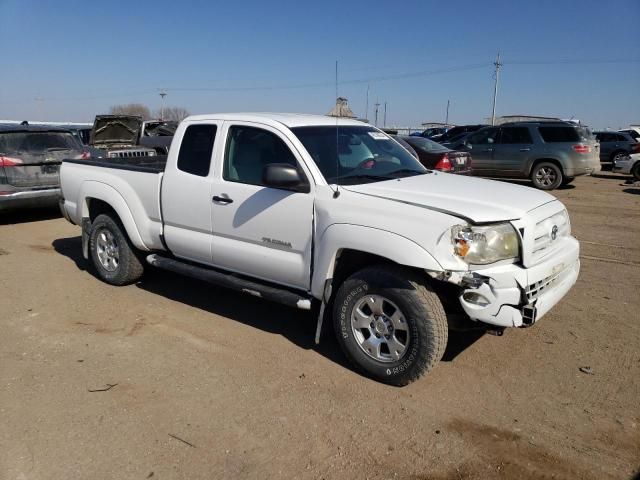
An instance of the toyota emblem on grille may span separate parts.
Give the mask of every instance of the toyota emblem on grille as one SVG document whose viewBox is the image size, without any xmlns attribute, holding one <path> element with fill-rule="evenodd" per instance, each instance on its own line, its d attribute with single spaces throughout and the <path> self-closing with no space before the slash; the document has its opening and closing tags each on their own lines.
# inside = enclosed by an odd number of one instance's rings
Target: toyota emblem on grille
<svg viewBox="0 0 640 480">
<path fill-rule="evenodd" d="M 554 225 L 551 230 L 551 240 L 554 241 L 555 241 L 557 237 L 558 229 L 557 225 Z"/>
</svg>

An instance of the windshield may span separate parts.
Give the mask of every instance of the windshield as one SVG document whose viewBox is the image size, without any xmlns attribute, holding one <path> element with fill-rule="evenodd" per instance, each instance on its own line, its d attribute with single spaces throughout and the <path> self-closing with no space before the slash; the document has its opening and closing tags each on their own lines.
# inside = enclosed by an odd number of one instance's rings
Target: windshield
<svg viewBox="0 0 640 480">
<path fill-rule="evenodd" d="M 440 144 L 436 142 L 426 138 L 422 137 L 403 137 L 411 146 L 417 149 L 421 150 L 425 152 L 444 152 L 449 150 Z"/>
<path fill-rule="evenodd" d="M 305 147 L 319 168 L 328 183 L 347 184 L 355 184 L 386 180 L 427 173 L 428 171 L 405 149 L 387 135 L 372 127 L 364 126 L 316 126 L 291 128 L 293 132 Z"/>
</svg>

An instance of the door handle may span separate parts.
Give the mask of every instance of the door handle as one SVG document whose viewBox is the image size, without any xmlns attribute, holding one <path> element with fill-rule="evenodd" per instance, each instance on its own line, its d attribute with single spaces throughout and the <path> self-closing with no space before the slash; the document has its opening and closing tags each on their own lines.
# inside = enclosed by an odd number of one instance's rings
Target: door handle
<svg viewBox="0 0 640 480">
<path fill-rule="evenodd" d="M 494 149 L 493 148 L 490 148 L 483 150 L 483 152 L 493 152 Z"/>
<path fill-rule="evenodd" d="M 233 201 L 231 198 L 218 196 L 217 195 L 212 197 L 212 201 L 217 203 L 221 203 L 228 204 L 232 203 Z"/>
<path fill-rule="evenodd" d="M 521 147 L 520 152 L 526 152 L 532 150 L 529 148 L 522 148 Z"/>
</svg>

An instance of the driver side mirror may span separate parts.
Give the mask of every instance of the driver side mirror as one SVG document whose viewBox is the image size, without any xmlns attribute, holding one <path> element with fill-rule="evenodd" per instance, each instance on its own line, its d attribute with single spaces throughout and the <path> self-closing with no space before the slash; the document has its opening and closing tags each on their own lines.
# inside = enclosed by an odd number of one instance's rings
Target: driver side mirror
<svg viewBox="0 0 640 480">
<path fill-rule="evenodd" d="M 289 190 L 304 193 L 308 193 L 310 190 L 309 184 L 304 180 L 302 178 L 297 168 L 289 164 L 277 163 L 267 165 L 263 168 L 262 177 L 262 183 L 268 187 Z"/>
</svg>

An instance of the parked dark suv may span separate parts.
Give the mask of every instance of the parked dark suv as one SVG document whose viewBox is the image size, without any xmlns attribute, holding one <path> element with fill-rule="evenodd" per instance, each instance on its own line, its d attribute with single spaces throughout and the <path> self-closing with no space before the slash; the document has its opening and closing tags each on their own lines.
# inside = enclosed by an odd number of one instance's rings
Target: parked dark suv
<svg viewBox="0 0 640 480">
<path fill-rule="evenodd" d="M 601 131 L 599 132 L 594 132 L 595 137 L 600 143 L 600 162 L 614 162 L 623 158 L 630 154 L 640 152 L 640 143 L 636 142 L 628 133 L 620 132 Z"/>
<path fill-rule="evenodd" d="M 62 160 L 67 158 L 80 159 L 88 159 L 90 155 L 71 132 L 60 128 L 28 126 L 0 126 L 0 211 L 23 207 L 56 205 L 60 196 L 59 168 Z"/>
<path fill-rule="evenodd" d="M 473 157 L 473 174 L 481 176 L 519 178 L 530 178 L 536 188 L 550 190 L 571 182 L 576 176 L 589 174 L 600 170 L 599 153 L 599 145 L 588 128 L 568 122 L 556 121 L 552 122 L 513 122 L 494 127 L 485 127 L 465 137 L 454 149 L 470 151 Z"/>
</svg>

